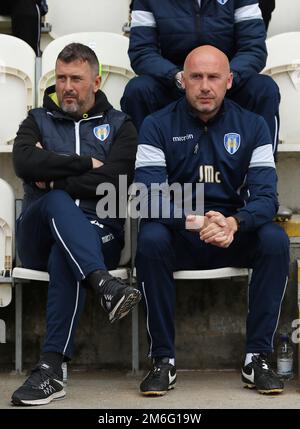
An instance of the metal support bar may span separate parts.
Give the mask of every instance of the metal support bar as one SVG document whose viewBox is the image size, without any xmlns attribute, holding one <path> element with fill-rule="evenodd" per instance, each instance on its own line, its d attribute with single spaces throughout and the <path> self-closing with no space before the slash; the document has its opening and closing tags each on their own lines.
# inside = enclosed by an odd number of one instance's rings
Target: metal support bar
<svg viewBox="0 0 300 429">
<path fill-rule="evenodd" d="M 138 305 L 132 310 L 132 372 L 133 374 L 139 371 L 139 318 Z M 138 220 L 130 218 L 131 226 L 130 224 L 131 236 L 131 264 L 130 283 L 132 287 L 134 281 L 133 272 L 135 263 L 135 259 L 137 244 Z"/>
<path fill-rule="evenodd" d="M 297 263 L 297 293 L 298 311 L 298 319 L 300 319 L 300 261 L 298 258 Z M 300 380 L 300 343 L 298 343 L 298 372 L 299 382 Z"/>
<path fill-rule="evenodd" d="M 15 367 L 16 373 L 22 373 L 22 284 L 16 281 L 15 286 Z"/>
<path fill-rule="evenodd" d="M 6 325 L 4 320 L 0 319 L 0 343 L 6 343 Z"/>
</svg>

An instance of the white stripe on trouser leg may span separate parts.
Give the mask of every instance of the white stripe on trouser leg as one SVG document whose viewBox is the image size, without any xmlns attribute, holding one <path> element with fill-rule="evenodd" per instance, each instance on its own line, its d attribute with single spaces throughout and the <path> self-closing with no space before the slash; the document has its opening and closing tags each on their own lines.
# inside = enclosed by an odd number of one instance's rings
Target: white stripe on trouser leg
<svg viewBox="0 0 300 429">
<path fill-rule="evenodd" d="M 275 121 L 275 131 L 273 145 L 273 153 L 275 153 L 276 145 L 277 145 L 278 135 L 278 120 L 276 116 L 274 117 Z"/>
<path fill-rule="evenodd" d="M 71 258 L 77 267 L 81 274 L 83 280 L 85 277 L 85 276 L 81 268 L 78 263 L 75 259 L 66 245 L 58 231 L 57 227 L 56 226 L 54 218 L 52 218 L 52 223 L 56 233 L 59 239 L 68 253 Z"/>
<path fill-rule="evenodd" d="M 38 20 L 38 34 L 36 50 L 38 57 L 41 54 L 40 49 L 40 45 L 41 29 L 41 21 L 40 10 L 38 6 L 39 5 L 36 5 Z"/>
<path fill-rule="evenodd" d="M 151 357 L 152 353 L 152 344 L 153 344 L 149 326 L 149 311 L 147 297 L 145 291 L 144 282 L 142 282 L 142 287 L 145 299 L 146 309 L 146 323 L 147 329 L 150 339 L 149 352 L 148 356 Z"/>
<path fill-rule="evenodd" d="M 279 308 L 276 325 L 272 335 L 271 344 L 273 350 L 273 346 L 274 336 L 276 332 L 278 326 L 281 310 L 282 302 L 285 295 L 286 287 L 287 287 L 288 277 L 286 277 L 285 285 L 284 288 L 282 296 L 280 302 Z M 250 287 L 250 283 L 248 283 L 248 314 L 250 313 L 249 306 L 249 301 Z"/>
<path fill-rule="evenodd" d="M 74 321 L 75 316 L 78 308 L 79 292 L 79 282 L 77 282 L 77 284 L 76 289 L 77 287 L 76 294 L 76 299 L 74 311 L 72 317 L 70 326 L 68 335 L 65 346 L 63 350 L 63 355 L 65 355 L 66 350 L 68 346 L 69 342 L 73 327 Z"/>
<path fill-rule="evenodd" d="M 287 275 L 285 284 L 284 289 L 280 302 L 278 314 L 276 325 L 273 333 L 271 342 L 272 348 L 273 350 L 273 346 L 274 336 L 276 332 L 278 326 L 281 310 L 282 302 L 285 295 L 285 293 L 288 281 L 288 277 Z"/>
</svg>

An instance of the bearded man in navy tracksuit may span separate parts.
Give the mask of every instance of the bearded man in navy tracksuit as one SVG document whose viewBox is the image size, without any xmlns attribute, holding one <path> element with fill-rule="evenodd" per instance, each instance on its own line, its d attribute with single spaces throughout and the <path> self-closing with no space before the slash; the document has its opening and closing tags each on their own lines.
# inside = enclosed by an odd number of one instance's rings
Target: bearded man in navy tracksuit
<svg viewBox="0 0 300 429">
<path fill-rule="evenodd" d="M 12 402 L 16 405 L 41 405 L 65 396 L 61 365 L 73 357 L 75 332 L 84 306 L 87 288 L 93 289 L 111 322 L 126 316 L 140 298 L 140 292 L 110 275 L 108 271 L 117 267 L 124 242 L 124 218 L 109 216 L 96 210 L 99 198 L 95 192 L 99 184 L 109 183 L 118 192 L 119 175 L 125 175 L 130 183 L 133 177 L 137 141 L 136 130 L 127 115 L 113 108 L 100 88 L 99 63 L 94 51 L 82 44 L 72 43 L 64 48 L 58 56 L 55 69 L 56 85 L 48 88 L 45 93 L 43 107 L 32 110 L 21 125 L 14 143 L 13 156 L 14 165 L 17 175 L 23 179 L 25 192 L 21 214 L 17 222 L 17 243 L 20 258 L 24 267 L 39 270 L 48 270 L 50 278 L 47 307 L 47 329 L 40 360 L 25 383 L 13 393 Z"/>
<path fill-rule="evenodd" d="M 149 344 L 149 355 L 153 360 L 153 367 L 140 386 L 143 395 L 162 395 L 174 387 L 176 381 L 174 312 L 175 308 L 175 286 L 172 273 L 177 270 L 209 269 L 230 266 L 251 268 L 253 272 L 249 289 L 249 312 L 247 317 L 245 359 L 242 369 L 242 380 L 246 385 L 263 393 L 280 393 L 283 389 L 283 383 L 269 367 L 266 356 L 273 352 L 273 340 L 288 279 L 289 263 L 289 240 L 284 231 L 271 221 L 277 210 L 276 174 L 270 134 L 267 125 L 261 116 L 243 109 L 233 101 L 224 98 L 226 91 L 231 88 L 233 78 L 227 57 L 219 50 L 211 46 L 203 46 L 192 51 L 185 61 L 183 79 L 186 96 L 146 118 L 141 128 L 136 163 L 135 181 L 145 187 L 152 188 L 152 192 L 143 192 L 141 200 L 142 214 L 136 261 L 138 281 L 143 294 L 147 316 L 147 325 Z M 178 212 L 178 199 L 167 198 L 170 193 L 162 193 L 158 199 L 154 184 L 183 185 L 194 184 L 204 184 L 204 215 Z M 196 207 L 196 186 L 193 186 L 192 207 Z M 169 216 L 163 215 L 167 202 L 170 206 Z M 152 208 L 158 207 L 156 214 L 152 215 Z"/>
<path fill-rule="evenodd" d="M 271 77 L 258 74 L 265 66 L 267 55 L 265 42 L 266 31 L 260 8 L 257 0 L 134 0 L 131 24 L 129 54 L 132 68 L 138 76 L 127 84 L 121 103 L 122 110 L 130 115 L 138 130 L 144 118 L 182 96 L 181 75 L 184 61 L 188 53 L 195 48 L 204 45 L 212 45 L 224 52 L 230 60 L 230 67 L 233 73 L 233 82 L 227 96 L 242 106 L 263 116 L 268 124 L 272 139 L 273 152 L 276 152 L 278 137 L 279 117 L 278 113 L 280 97 L 278 87 Z"/>
</svg>

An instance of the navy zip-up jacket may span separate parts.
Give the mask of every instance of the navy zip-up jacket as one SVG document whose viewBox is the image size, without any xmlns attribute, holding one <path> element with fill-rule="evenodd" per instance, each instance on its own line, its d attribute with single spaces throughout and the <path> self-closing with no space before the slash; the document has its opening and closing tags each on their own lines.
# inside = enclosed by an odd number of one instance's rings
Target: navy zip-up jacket
<svg viewBox="0 0 300 429">
<path fill-rule="evenodd" d="M 276 213 L 278 207 L 276 186 L 277 178 L 273 155 L 271 138 L 267 125 L 262 117 L 244 109 L 232 101 L 225 99 L 222 107 L 214 118 L 206 123 L 202 122 L 189 107 L 185 97 L 146 117 L 140 131 L 136 163 L 135 182 L 144 184 L 150 189 L 152 183 L 162 184 L 166 182 L 170 185 L 177 183 L 182 185 L 186 183 L 204 183 L 204 212 L 211 210 L 219 211 L 226 216 L 235 215 L 240 221 L 240 229 L 246 231 L 254 230 L 260 226 L 272 220 Z M 157 220 L 174 229 L 185 229 L 185 218 L 184 210 L 181 217 L 175 216 L 171 206 L 171 215 L 169 219 L 161 217 Z M 148 192 L 146 204 L 151 208 L 151 193 Z M 197 205 L 193 193 L 193 208 Z"/>
<path fill-rule="evenodd" d="M 261 71 L 265 66 L 267 55 L 265 42 L 266 32 L 260 9 L 257 0 L 201 0 L 201 7 L 198 0 L 135 0 L 133 4 L 130 39 L 129 54 L 133 70 L 139 75 L 145 74 L 171 82 L 178 71 L 182 70 L 184 61 L 188 53 L 198 46 L 207 45 L 212 45 L 224 52 L 230 60 L 230 66 L 234 76 L 234 86 L 242 80 L 246 80 L 252 75 Z"/>
<path fill-rule="evenodd" d="M 23 211 L 46 192 L 35 187 L 35 182 L 42 181 L 49 182 L 54 180 L 54 189 L 61 189 L 66 191 L 74 200 L 78 200 L 80 208 L 86 213 L 96 217 L 96 205 L 101 197 L 96 195 L 96 187 L 102 183 L 112 183 L 118 191 L 119 175 L 127 175 L 128 185 L 132 182 L 137 143 L 137 132 L 127 115 L 112 108 L 103 92 L 99 90 L 96 95 L 95 106 L 80 119 L 76 120 L 61 110 L 54 100 L 55 86 L 46 89 L 44 97 L 44 107 L 31 110 L 28 116 L 21 125 L 14 143 L 13 154 L 14 167 L 17 175 L 23 179 L 25 193 L 23 203 Z M 114 219 L 106 218 L 100 220 L 115 229 L 122 230 L 124 219 Z M 92 157 L 101 161 L 105 164 L 96 169 L 92 169 Z M 37 141 L 41 143 L 43 150 L 36 147 Z"/>
</svg>

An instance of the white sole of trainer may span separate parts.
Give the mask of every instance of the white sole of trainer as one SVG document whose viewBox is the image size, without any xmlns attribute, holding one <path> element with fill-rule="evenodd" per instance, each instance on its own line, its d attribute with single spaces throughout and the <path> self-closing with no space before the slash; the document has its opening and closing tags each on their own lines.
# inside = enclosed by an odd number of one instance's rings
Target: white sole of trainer
<svg viewBox="0 0 300 429">
<path fill-rule="evenodd" d="M 53 400 L 60 400 L 65 398 L 66 392 L 63 390 L 60 391 L 55 393 L 44 399 L 32 400 L 21 400 L 20 403 L 16 404 L 15 402 L 15 405 L 33 405 L 31 406 L 38 405 L 45 405 L 49 403 Z"/>
<path fill-rule="evenodd" d="M 123 296 L 119 301 L 112 311 L 109 314 L 109 319 L 111 323 L 124 317 L 128 314 L 141 299 L 141 293 L 137 290 L 135 290 L 127 296 Z"/>
<path fill-rule="evenodd" d="M 165 391 L 153 391 L 141 392 L 143 396 L 163 396 L 170 390 L 174 389 L 176 385 L 176 383 L 175 383 L 168 387 L 169 388 Z"/>
</svg>

